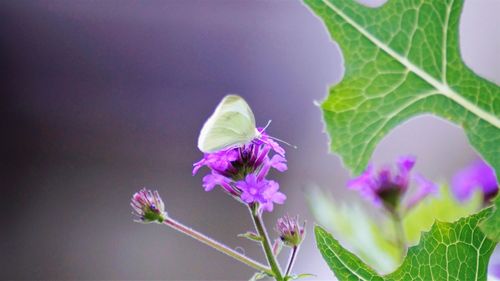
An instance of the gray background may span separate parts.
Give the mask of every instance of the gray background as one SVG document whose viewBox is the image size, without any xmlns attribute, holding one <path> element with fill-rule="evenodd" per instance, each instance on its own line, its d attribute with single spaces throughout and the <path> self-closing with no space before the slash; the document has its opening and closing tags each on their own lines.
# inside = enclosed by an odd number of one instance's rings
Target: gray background
<svg viewBox="0 0 500 281">
<path fill-rule="evenodd" d="M 3 127 L 1 150 L 0 279 L 246 279 L 253 273 L 248 268 L 166 227 L 133 223 L 129 201 L 132 194 L 142 186 L 159 189 L 171 216 L 233 247 L 242 247 L 248 255 L 262 260 L 261 249 L 235 235 L 251 228 L 246 208 L 219 191 L 205 193 L 201 186 L 201 175 L 191 177 L 191 165 L 202 156 L 195 146 L 199 129 L 223 95 L 236 92 L 249 100 L 260 126 L 273 119 L 269 133 L 299 146 L 298 150 L 288 149 L 289 171 L 275 176 L 288 196 L 287 203 L 265 218 L 270 226 L 279 215 L 299 213 L 309 221 L 309 233 L 313 224 L 304 199 L 304 191 L 309 184 L 319 185 L 341 200 L 359 200 L 356 194 L 344 190 L 349 175 L 337 156 L 327 154 L 327 138 L 322 132 L 321 114 L 312 101 L 324 98 L 328 84 L 341 80 L 342 64 L 340 51 L 330 40 L 321 22 L 298 1 L 0 1 L 1 118 Z M 446 180 L 458 169 L 476 157 L 460 129 L 442 120 L 424 115 L 400 126 L 384 139 L 373 156 L 376 163 L 390 161 L 400 154 L 413 153 L 419 156 L 417 169 L 433 180 Z M 466 63 L 479 74 L 500 84 L 500 0 L 476 0 L 466 2 L 461 25 L 461 45 Z M 332 279 L 331 274 L 314 248 L 313 237 L 309 234 L 295 271 L 316 273 L 320 279 Z"/>
</svg>

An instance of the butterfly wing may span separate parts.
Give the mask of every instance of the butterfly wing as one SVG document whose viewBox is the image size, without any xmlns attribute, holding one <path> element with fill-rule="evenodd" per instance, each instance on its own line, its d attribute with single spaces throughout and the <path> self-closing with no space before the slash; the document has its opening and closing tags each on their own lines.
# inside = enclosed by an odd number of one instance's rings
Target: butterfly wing
<svg viewBox="0 0 500 281">
<path fill-rule="evenodd" d="M 236 95 L 228 95 L 221 101 L 214 112 L 203 126 L 198 139 L 198 147 L 202 152 L 209 153 L 224 149 L 232 146 L 245 144 L 249 142 L 254 138 L 258 136 L 258 132 L 255 126 L 255 119 L 252 111 L 244 99 Z"/>
</svg>

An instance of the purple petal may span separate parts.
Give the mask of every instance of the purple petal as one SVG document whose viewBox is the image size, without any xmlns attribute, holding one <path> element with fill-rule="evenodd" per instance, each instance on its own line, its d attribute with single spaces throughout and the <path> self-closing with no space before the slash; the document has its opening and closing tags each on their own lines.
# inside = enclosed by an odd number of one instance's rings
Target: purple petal
<svg viewBox="0 0 500 281">
<path fill-rule="evenodd" d="M 254 198 L 251 194 L 247 192 L 243 192 L 241 195 L 241 199 L 245 202 L 247 203 L 251 203 L 254 202 Z"/>
<path fill-rule="evenodd" d="M 272 167 L 276 169 L 281 172 L 283 172 L 287 170 L 286 160 L 287 159 L 280 155 L 274 155 L 270 161 Z"/>
<path fill-rule="evenodd" d="M 424 199 L 429 195 L 432 194 L 436 194 L 439 190 L 437 185 L 431 181 L 419 174 L 415 174 L 414 178 L 418 185 L 417 190 L 408 200 L 407 206 L 406 209 L 408 210 L 412 208 Z"/>
<path fill-rule="evenodd" d="M 274 208 L 273 202 L 271 201 L 269 201 L 261 205 L 261 210 L 266 210 L 264 211 L 272 212 Z"/>
<path fill-rule="evenodd" d="M 267 175 L 270 170 L 271 166 L 271 161 L 270 163 L 269 159 L 265 159 L 257 176 L 257 177 L 259 180 L 263 180 Z"/>
<path fill-rule="evenodd" d="M 381 188 L 379 187 L 384 187 L 391 186 L 393 181 L 392 178 L 392 174 L 389 166 L 383 166 L 378 172 L 377 176 L 378 184 L 377 183 L 378 187 L 376 188 L 371 188 L 375 190 L 377 190 Z"/>
<path fill-rule="evenodd" d="M 272 198 L 272 202 L 279 204 L 283 204 L 285 201 L 287 197 L 286 196 L 286 195 L 280 192 L 276 192 L 273 196 Z"/>
<path fill-rule="evenodd" d="M 370 164 L 364 172 L 358 177 L 351 180 L 347 183 L 348 188 L 356 190 L 358 190 L 366 188 L 370 188 L 375 187 L 375 184 L 373 180 L 373 166 Z"/>
<path fill-rule="evenodd" d="M 400 171 L 409 172 L 414 166 L 416 161 L 416 157 L 412 155 L 408 155 L 406 156 L 402 156 L 398 159 L 397 164 Z"/>
<path fill-rule="evenodd" d="M 205 158 L 204 158 L 199 161 L 193 164 L 192 176 L 193 175 L 195 175 L 198 171 L 199 169 L 205 165 L 206 165 L 205 162 L 206 162 Z"/>
<path fill-rule="evenodd" d="M 498 279 L 500 279 L 500 263 L 494 263 L 496 264 L 490 263 L 488 270 L 488 274 L 493 276 Z"/>
<path fill-rule="evenodd" d="M 227 189 L 227 186 L 224 187 L 223 185 L 227 185 L 226 184 L 231 181 L 227 178 L 223 176 L 218 174 L 213 173 L 208 175 L 207 175 L 202 179 L 203 183 L 203 188 L 204 186 L 205 191 L 211 191 L 216 185 L 220 185 Z"/>
<path fill-rule="evenodd" d="M 476 189 L 481 189 L 484 195 L 491 194 L 495 194 L 498 190 L 498 183 L 494 172 L 483 160 L 478 160 L 473 163 L 467 167 L 461 170 L 453 177 L 452 182 L 452 190 L 458 200 L 463 201 L 468 200 Z"/>
</svg>

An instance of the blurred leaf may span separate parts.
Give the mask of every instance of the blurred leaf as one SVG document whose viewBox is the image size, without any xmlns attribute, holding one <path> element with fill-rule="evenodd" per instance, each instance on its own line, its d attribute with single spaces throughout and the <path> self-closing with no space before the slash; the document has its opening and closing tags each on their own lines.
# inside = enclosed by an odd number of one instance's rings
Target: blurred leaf
<svg viewBox="0 0 500 281">
<path fill-rule="evenodd" d="M 447 185 L 441 185 L 440 188 L 439 194 L 435 196 L 430 196 L 422 202 L 414 207 L 409 213 L 405 215 L 403 223 L 406 237 L 410 245 L 415 244 L 420 239 L 421 231 L 428 231 L 431 227 L 435 220 L 446 222 L 453 222 L 461 218 L 475 213 L 480 210 L 482 203 L 482 195 L 479 190 L 473 195 L 471 199 L 466 202 L 460 202 L 455 199 Z"/>
<path fill-rule="evenodd" d="M 435 222 L 430 231 L 423 234 L 419 244 L 409 248 L 408 253 L 402 265 L 394 272 L 385 276 L 381 276 L 363 262 L 356 256 L 347 250 L 325 230 L 319 226 L 315 227 L 317 245 L 324 259 L 340 281 L 349 280 L 486 280 L 488 260 L 496 244 L 484 235 L 477 226 L 480 220 L 491 213 L 491 208 L 482 211 L 478 214 L 461 219 L 454 223 Z"/>
<path fill-rule="evenodd" d="M 400 255 L 400 249 L 386 238 L 393 236 L 393 229 L 389 222 L 379 219 L 378 224 L 373 217 L 356 202 L 343 203 L 338 203 L 333 200 L 318 188 L 311 188 L 308 194 L 307 198 L 310 209 L 318 224 L 325 226 L 328 230 L 333 232 L 336 237 L 344 243 L 349 250 L 356 254 L 364 261 L 376 269 L 381 272 L 388 272 L 393 270 L 397 266 Z"/>
<path fill-rule="evenodd" d="M 401 250 L 393 241 L 394 229 L 391 221 L 374 216 L 374 213 L 363 209 L 357 202 L 338 203 L 331 199 L 318 188 L 311 188 L 307 197 L 309 205 L 314 216 L 319 224 L 325 227 L 334 234 L 336 238 L 344 243 L 345 247 L 378 272 L 385 273 L 393 271 L 401 262 Z M 446 185 L 441 185 L 439 194 L 435 196 L 430 196 L 412 209 L 405 217 L 403 224 L 405 233 L 410 246 L 417 243 L 423 231 L 428 231 L 436 219 L 445 222 L 453 222 L 461 218 L 475 213 L 481 208 L 482 196 L 478 190 L 469 201 L 462 203 L 455 199 Z"/>
</svg>

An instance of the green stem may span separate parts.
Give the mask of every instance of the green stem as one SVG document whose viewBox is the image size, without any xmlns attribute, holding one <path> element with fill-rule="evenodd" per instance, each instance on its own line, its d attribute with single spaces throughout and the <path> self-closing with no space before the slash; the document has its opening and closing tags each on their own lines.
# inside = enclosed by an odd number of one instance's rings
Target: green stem
<svg viewBox="0 0 500 281">
<path fill-rule="evenodd" d="M 225 245 L 214 240 L 170 218 L 164 220 L 164 224 L 199 241 L 225 254 L 255 269 L 260 272 L 264 272 L 269 275 L 273 275 L 273 271 L 268 267 L 230 248 Z"/>
<path fill-rule="evenodd" d="M 269 240 L 267 232 L 263 223 L 260 215 L 258 211 L 258 207 L 255 203 L 254 205 L 250 206 L 249 207 L 255 227 L 258 233 L 262 240 L 261 243 L 267 259 L 273 273 L 273 275 L 277 281 L 281 281 L 284 280 L 279 266 L 273 253 Z"/>
<path fill-rule="evenodd" d="M 294 264 L 299 248 L 299 246 L 294 246 L 292 249 L 292 250 L 288 263 L 285 273 L 285 276 L 288 276 L 291 272 L 291 270 Z"/>
<path fill-rule="evenodd" d="M 400 248 L 401 252 L 401 261 L 403 260 L 406 253 L 406 247 L 407 249 L 405 232 L 404 230 L 401 217 L 397 214 L 393 213 L 392 215 L 394 228 L 395 228 L 395 234 L 397 246 Z"/>
</svg>

